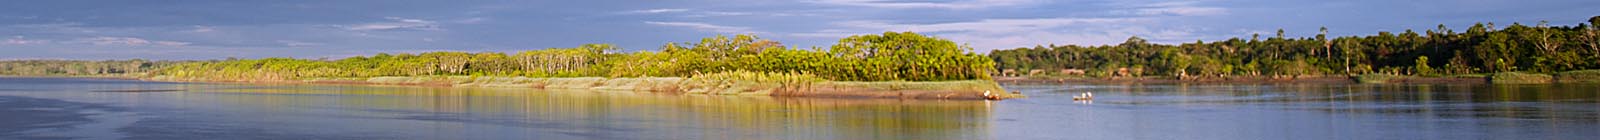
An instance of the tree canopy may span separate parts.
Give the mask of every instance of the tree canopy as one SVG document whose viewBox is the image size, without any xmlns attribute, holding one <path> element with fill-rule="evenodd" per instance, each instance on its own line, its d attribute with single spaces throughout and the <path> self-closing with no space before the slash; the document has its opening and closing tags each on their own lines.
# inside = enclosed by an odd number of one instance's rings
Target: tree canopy
<svg viewBox="0 0 1600 140">
<path fill-rule="evenodd" d="M 825 48 L 802 49 L 787 47 L 776 41 L 767 40 L 751 35 L 719 36 L 705 38 L 696 43 L 667 43 L 659 51 L 618 52 L 617 47 L 609 44 L 588 44 L 573 48 L 557 48 L 523 51 L 510 55 L 499 52 L 430 52 L 418 54 L 378 54 L 371 56 L 359 56 L 334 60 L 320 60 L 276 58 L 211 61 L 178 64 L 158 71 L 159 75 L 189 78 L 271 80 L 288 80 L 319 77 L 363 77 L 386 76 L 467 75 L 549 77 L 688 77 L 705 74 L 735 71 L 808 74 L 832 80 L 847 81 L 891 81 L 895 80 L 922 81 L 988 79 L 994 66 L 993 61 L 979 54 L 972 53 L 970 48 L 945 39 L 908 32 L 887 32 L 880 35 L 857 35 L 841 39 L 838 44 Z"/>
<path fill-rule="evenodd" d="M 997 70 L 1025 70 L 1086 69 L 1091 76 L 1111 76 L 1121 69 L 1146 69 L 1131 76 L 1188 76 L 1211 77 L 1236 76 L 1287 76 L 1379 73 L 1421 75 L 1484 73 L 1517 71 L 1550 72 L 1600 68 L 1600 29 L 1593 26 L 1600 23 L 1600 15 L 1573 26 L 1551 26 L 1543 22 L 1533 26 L 1514 23 L 1504 28 L 1495 28 L 1493 23 L 1472 25 L 1464 33 L 1441 26 L 1421 32 L 1410 30 L 1398 33 L 1380 32 L 1375 35 L 1327 38 L 1326 28 L 1321 28 L 1322 33 L 1310 38 L 1285 38 L 1281 34 L 1261 41 L 1258 35 L 1248 40 L 1236 38 L 1211 42 L 1198 41 L 1173 45 L 1148 43 L 1136 36 L 1121 44 L 1100 46 L 1054 45 L 992 51 L 988 55 L 997 62 Z"/>
</svg>

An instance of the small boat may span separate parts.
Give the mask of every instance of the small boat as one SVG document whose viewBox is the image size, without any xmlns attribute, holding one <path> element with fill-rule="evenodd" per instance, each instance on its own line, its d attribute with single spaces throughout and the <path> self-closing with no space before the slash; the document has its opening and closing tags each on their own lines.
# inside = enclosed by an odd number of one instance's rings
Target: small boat
<svg viewBox="0 0 1600 140">
<path fill-rule="evenodd" d="M 1084 92 L 1086 93 L 1080 93 L 1082 94 L 1073 97 L 1074 102 L 1075 101 L 1092 100 L 1093 98 L 1093 97 L 1092 93 L 1088 92 Z"/>
</svg>

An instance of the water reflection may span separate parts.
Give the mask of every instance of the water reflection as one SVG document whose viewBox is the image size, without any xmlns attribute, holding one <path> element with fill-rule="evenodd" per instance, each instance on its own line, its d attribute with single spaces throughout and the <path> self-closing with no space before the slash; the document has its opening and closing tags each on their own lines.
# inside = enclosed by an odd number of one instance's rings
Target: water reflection
<svg viewBox="0 0 1600 140">
<path fill-rule="evenodd" d="M 945 101 L 923 100 L 775 98 L 769 97 L 681 95 L 573 90 L 538 90 L 518 88 L 447 88 L 425 87 L 277 85 L 207 84 L 164 84 L 159 85 L 90 85 L 88 89 L 61 90 L 50 92 L 25 92 L 20 95 L 41 96 L 153 108 L 175 108 L 191 111 L 176 111 L 171 114 L 155 113 L 153 118 L 225 124 L 234 123 L 284 132 L 269 133 L 305 133 L 335 135 L 330 137 L 356 138 L 364 136 L 336 136 L 348 134 L 393 133 L 399 139 L 436 139 L 480 138 L 493 139 L 557 138 L 610 139 L 986 139 L 991 101 Z M 133 89 L 183 89 L 183 92 L 115 93 L 83 92 L 89 90 L 128 90 Z M 159 134 L 166 137 L 143 137 L 176 139 L 201 138 L 176 136 L 181 134 Z M 175 127 L 158 129 L 232 129 L 211 127 Z M 307 126 L 328 127 L 302 131 L 332 131 L 328 132 L 304 132 L 295 130 Z M 176 133 L 182 131 L 147 131 L 147 133 Z M 205 125 L 189 122 L 170 122 L 188 125 Z M 131 134 L 136 138 L 153 135 Z"/>
<path fill-rule="evenodd" d="M 458 88 L 379 86 L 220 84 L 195 84 L 83 79 L 0 79 L 0 96 L 18 96 L 90 104 L 65 106 L 108 106 L 110 116 L 128 116 L 136 121 L 130 124 L 84 126 L 126 126 L 107 131 L 118 133 L 88 138 L 123 137 L 130 139 L 1180 139 L 1582 139 L 1600 136 L 1600 87 L 1592 84 L 1522 85 L 1439 84 L 1117 84 L 1005 85 L 1008 89 L 1028 94 L 1030 98 L 1001 101 L 953 101 L 925 100 L 780 98 L 749 96 L 709 96 L 573 90 L 543 90 L 519 88 Z M 60 127 L 0 126 L 0 130 L 65 129 Z M 1092 91 L 1096 97 L 1091 101 L 1073 101 L 1070 96 Z M 108 132 L 95 130 L 74 130 L 53 135 L 92 135 L 71 132 Z M 30 137 L 25 134 L 0 133 L 0 139 Z M 123 123 L 127 120 L 97 119 L 93 122 Z"/>
<path fill-rule="evenodd" d="M 1500 117 L 1522 119 L 1597 120 L 1600 104 L 1600 84 L 1503 85 L 1459 84 L 1418 84 L 1414 85 L 1354 84 L 1125 84 L 1106 84 L 1102 85 L 1010 85 L 1025 90 L 1038 90 L 1047 96 L 1086 92 L 1109 93 L 1100 103 L 1142 105 L 1203 106 L 1226 105 L 1251 105 L 1247 107 L 1260 107 L 1315 110 L 1339 113 L 1366 113 L 1415 115 L 1419 113 L 1443 117 Z"/>
<path fill-rule="evenodd" d="M 1600 136 L 1600 91 L 1600 84 L 1516 85 L 1458 84 L 1129 84 L 1027 85 L 1006 85 L 1012 89 L 1035 94 L 1016 104 L 1001 104 L 1006 108 L 1056 108 L 1069 113 L 1018 111 L 1000 108 L 996 117 L 1001 119 L 1026 118 L 1030 116 L 1059 116 L 1060 120 L 1083 121 L 1074 123 L 1037 122 L 997 123 L 1003 130 L 1053 128 L 1097 130 L 1089 132 L 1069 132 L 1065 135 L 1083 135 L 1087 138 L 1134 138 L 1145 137 L 1159 139 L 1169 136 L 1201 136 L 1205 139 L 1281 139 L 1286 138 L 1343 139 L 1393 138 L 1416 139 L 1569 139 Z M 1091 91 L 1096 94 L 1095 104 L 1059 104 L 1071 101 L 1069 96 Z M 1249 130 L 1259 132 L 1213 131 L 1208 129 Z M 1110 119 L 1106 116 L 1138 118 L 1134 120 Z M 999 133 L 995 135 L 1030 135 L 1026 133 Z M 1153 121 L 1159 124 L 1136 123 Z M 1022 137 L 1027 138 L 1053 138 L 1049 137 Z"/>
</svg>

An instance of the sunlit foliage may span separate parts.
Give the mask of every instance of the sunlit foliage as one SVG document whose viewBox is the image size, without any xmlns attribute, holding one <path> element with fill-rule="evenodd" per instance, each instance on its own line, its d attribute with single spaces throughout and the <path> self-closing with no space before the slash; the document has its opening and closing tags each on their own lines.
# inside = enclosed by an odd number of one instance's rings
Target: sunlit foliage
<svg viewBox="0 0 1600 140">
<path fill-rule="evenodd" d="M 785 46 L 776 41 L 761 39 L 753 35 L 720 36 L 705 38 L 696 43 L 668 43 L 656 51 L 620 52 L 618 48 L 608 44 L 588 44 L 573 48 L 558 48 L 524 51 L 512 55 L 496 52 L 469 53 L 465 52 L 429 52 L 416 55 L 411 54 L 360 56 L 328 61 L 285 58 L 275 58 L 198 62 L 182 64 L 159 71 L 160 75 L 188 78 L 231 80 L 290 80 L 319 77 L 364 77 L 389 76 L 452 75 L 553 77 L 688 77 L 735 71 L 764 73 L 812 75 L 829 80 L 848 81 L 930 81 L 988 79 L 994 65 L 993 61 L 979 54 L 972 53 L 970 48 L 948 40 L 907 32 L 887 32 L 881 35 L 859 35 L 841 39 L 839 43 L 828 48 L 801 49 Z"/>
</svg>

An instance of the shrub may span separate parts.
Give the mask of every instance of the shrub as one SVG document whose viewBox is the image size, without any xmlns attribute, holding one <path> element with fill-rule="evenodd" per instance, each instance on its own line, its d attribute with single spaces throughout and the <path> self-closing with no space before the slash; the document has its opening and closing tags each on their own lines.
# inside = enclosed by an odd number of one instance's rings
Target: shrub
<svg viewBox="0 0 1600 140">
<path fill-rule="evenodd" d="M 1556 82 L 1565 83 L 1600 83 L 1600 70 L 1581 70 L 1577 71 L 1571 71 L 1556 73 L 1554 76 Z"/>
<path fill-rule="evenodd" d="M 1548 83 L 1552 82 L 1552 76 L 1547 74 L 1535 74 L 1531 73 L 1511 72 L 1506 72 L 1502 73 L 1497 73 L 1491 76 L 1489 80 L 1491 83 L 1498 84 L 1533 84 Z"/>
</svg>

